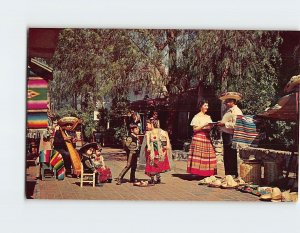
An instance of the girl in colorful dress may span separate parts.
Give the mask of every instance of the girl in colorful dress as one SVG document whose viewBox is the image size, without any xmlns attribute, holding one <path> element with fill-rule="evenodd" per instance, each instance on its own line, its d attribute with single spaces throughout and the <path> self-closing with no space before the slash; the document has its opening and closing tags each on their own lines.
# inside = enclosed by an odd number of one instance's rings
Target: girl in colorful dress
<svg viewBox="0 0 300 233">
<path fill-rule="evenodd" d="M 169 138 L 167 132 L 159 128 L 159 124 L 158 120 L 152 120 L 153 128 L 151 131 L 147 131 L 145 136 L 146 136 L 147 143 L 146 162 L 145 173 L 151 178 L 149 182 L 151 184 L 157 183 L 161 183 L 160 173 L 165 172 L 170 170 L 170 166 L 168 152 L 171 147 Z M 156 175 L 156 181 L 153 179 Z"/>
<path fill-rule="evenodd" d="M 98 147 L 95 151 L 95 154 L 92 161 L 93 161 L 95 167 L 97 171 L 99 177 L 98 178 L 101 183 L 105 183 L 106 182 L 111 183 L 112 181 L 112 174 L 110 168 L 106 166 L 103 156 L 101 155 L 101 151 Z"/>
<path fill-rule="evenodd" d="M 190 147 L 188 159 L 187 164 L 187 172 L 192 174 L 204 177 L 213 176 L 216 172 L 216 157 L 215 153 L 209 133 L 213 125 L 212 122 L 211 117 L 205 113 L 208 111 L 208 101 L 204 100 L 200 102 L 200 112 L 193 117 L 191 124 L 194 133 Z"/>
</svg>

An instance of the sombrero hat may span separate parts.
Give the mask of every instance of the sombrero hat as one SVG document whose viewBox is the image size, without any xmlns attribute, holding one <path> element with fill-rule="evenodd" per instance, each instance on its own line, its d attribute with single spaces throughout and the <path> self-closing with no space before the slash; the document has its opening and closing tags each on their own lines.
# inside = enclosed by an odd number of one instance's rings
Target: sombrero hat
<svg viewBox="0 0 300 233">
<path fill-rule="evenodd" d="M 242 98 L 242 94 L 241 94 L 237 92 L 226 92 L 222 94 L 219 98 L 219 99 L 223 101 L 227 99 L 231 99 L 240 100 Z"/>
<path fill-rule="evenodd" d="M 271 201 L 275 202 L 277 201 L 281 201 L 282 197 L 282 194 L 279 188 L 276 187 L 272 189 L 272 194 L 271 192 L 272 199 Z"/>
<path fill-rule="evenodd" d="M 72 131 L 80 122 L 81 124 L 81 120 L 75 117 L 64 117 L 62 118 L 58 121 L 58 125 L 61 127 L 65 127 L 66 125 L 71 124 L 72 126 Z"/>
<path fill-rule="evenodd" d="M 98 149 L 98 146 L 96 142 L 91 142 L 93 143 L 87 143 L 80 148 L 79 151 L 81 153 L 85 152 L 87 149 L 91 148 Z"/>
<path fill-rule="evenodd" d="M 296 89 L 296 87 L 300 85 L 300 75 L 296 75 L 298 76 L 293 76 L 287 84 L 284 89 L 284 92 L 288 93 L 289 92 L 294 91 L 292 90 Z"/>
<path fill-rule="evenodd" d="M 59 118 L 58 124 L 61 126 L 67 124 L 74 124 L 78 122 L 79 120 L 78 118 L 74 117 L 64 117 L 60 119 Z"/>
</svg>

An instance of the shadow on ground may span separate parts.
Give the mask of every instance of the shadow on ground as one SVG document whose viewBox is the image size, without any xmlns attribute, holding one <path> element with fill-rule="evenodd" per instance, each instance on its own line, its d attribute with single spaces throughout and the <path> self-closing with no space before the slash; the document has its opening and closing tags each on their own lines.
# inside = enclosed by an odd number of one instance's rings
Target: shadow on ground
<svg viewBox="0 0 300 233">
<path fill-rule="evenodd" d="M 183 180 L 192 181 L 199 181 L 204 178 L 205 178 L 205 177 L 193 175 L 191 174 L 172 174 L 173 177 L 175 177 L 179 178 Z"/>
<path fill-rule="evenodd" d="M 105 154 L 103 155 L 104 159 L 104 160 L 109 161 L 127 161 L 127 157 L 123 155 L 117 154 Z"/>
</svg>

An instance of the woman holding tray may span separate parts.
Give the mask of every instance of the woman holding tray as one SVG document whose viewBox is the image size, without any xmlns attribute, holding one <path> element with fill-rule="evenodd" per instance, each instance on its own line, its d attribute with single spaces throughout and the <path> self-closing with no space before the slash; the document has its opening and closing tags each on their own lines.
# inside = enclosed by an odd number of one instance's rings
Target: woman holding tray
<svg viewBox="0 0 300 233">
<path fill-rule="evenodd" d="M 206 114 L 208 107 L 208 101 L 202 100 L 199 106 L 201 111 L 193 117 L 191 124 L 193 128 L 193 136 L 192 141 L 190 147 L 188 159 L 187 164 L 187 173 L 189 173 L 203 177 L 211 176 L 216 174 L 216 157 L 215 153 L 209 133 L 212 128 L 214 124 L 212 121 L 210 116 Z"/>
</svg>

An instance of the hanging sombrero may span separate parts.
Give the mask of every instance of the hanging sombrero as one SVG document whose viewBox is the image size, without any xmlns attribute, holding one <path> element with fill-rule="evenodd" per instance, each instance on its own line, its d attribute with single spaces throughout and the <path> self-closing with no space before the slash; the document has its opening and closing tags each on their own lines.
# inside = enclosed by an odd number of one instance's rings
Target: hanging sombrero
<svg viewBox="0 0 300 233">
<path fill-rule="evenodd" d="M 241 94 L 237 92 L 228 92 L 224 93 L 218 98 L 223 101 L 227 99 L 233 99 L 238 100 L 242 99 L 242 94 Z"/>
<path fill-rule="evenodd" d="M 284 89 L 284 92 L 287 93 L 291 92 L 292 91 L 297 88 L 298 85 L 300 85 L 300 75 L 296 75 L 298 76 L 293 76 L 290 80 L 286 85 Z"/>
</svg>

